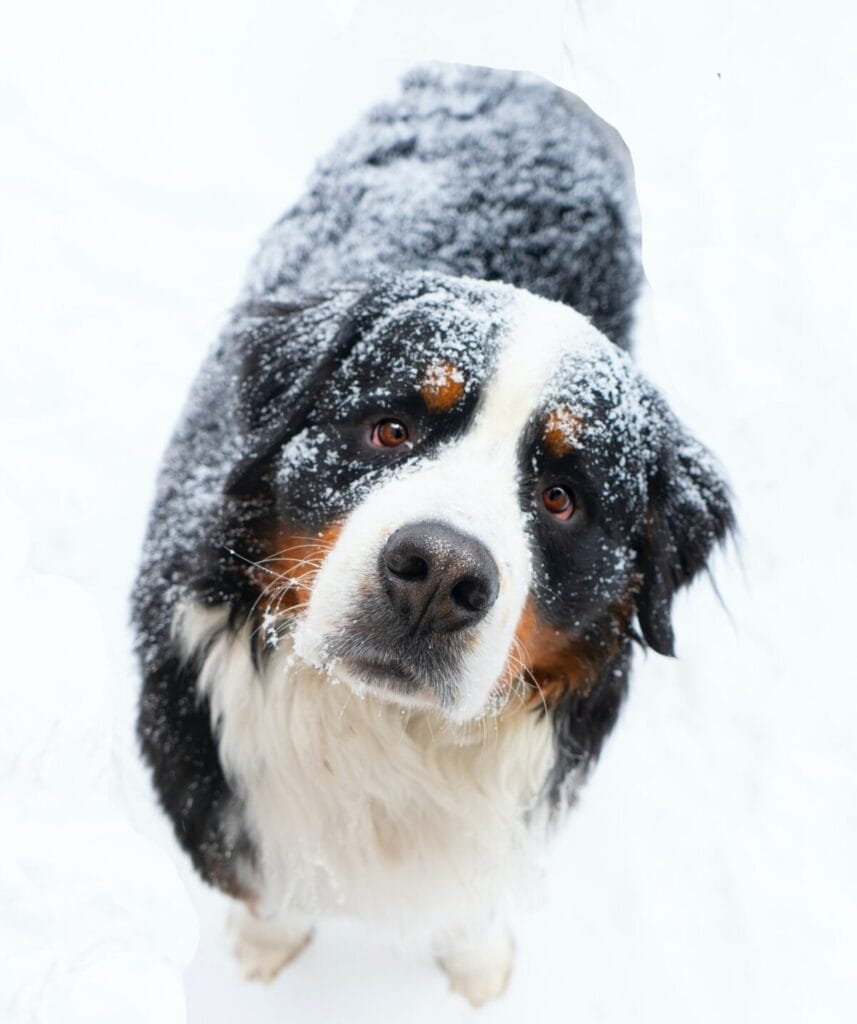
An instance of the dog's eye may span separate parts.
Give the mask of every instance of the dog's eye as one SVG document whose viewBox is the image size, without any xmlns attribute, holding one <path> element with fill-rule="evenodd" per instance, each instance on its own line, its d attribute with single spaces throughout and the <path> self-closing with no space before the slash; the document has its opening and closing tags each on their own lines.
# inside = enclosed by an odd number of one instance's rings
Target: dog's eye
<svg viewBox="0 0 857 1024">
<path fill-rule="evenodd" d="M 542 497 L 545 508 L 550 514 L 561 521 L 565 521 L 571 518 L 575 511 L 575 501 L 572 492 L 562 486 L 554 485 L 544 490 Z"/>
<path fill-rule="evenodd" d="M 371 443 L 377 447 L 390 448 L 398 447 L 406 443 L 409 437 L 407 427 L 400 421 L 393 419 L 385 419 L 378 422 L 372 427 L 371 436 Z"/>
</svg>

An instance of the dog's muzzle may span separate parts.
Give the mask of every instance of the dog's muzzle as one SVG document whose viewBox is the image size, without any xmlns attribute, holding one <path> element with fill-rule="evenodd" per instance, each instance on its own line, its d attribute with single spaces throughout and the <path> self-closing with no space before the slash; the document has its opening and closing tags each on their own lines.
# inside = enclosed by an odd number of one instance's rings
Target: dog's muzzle
<svg viewBox="0 0 857 1024">
<path fill-rule="evenodd" d="M 421 694 L 449 708 L 459 700 L 462 667 L 476 640 L 475 630 L 496 602 L 499 591 L 499 570 L 493 557 L 483 542 L 440 521 L 420 521 L 403 525 L 388 537 L 377 557 L 374 579 L 342 627 L 326 639 L 325 655 L 341 661 L 347 676 L 366 684 L 413 697 Z"/>
</svg>

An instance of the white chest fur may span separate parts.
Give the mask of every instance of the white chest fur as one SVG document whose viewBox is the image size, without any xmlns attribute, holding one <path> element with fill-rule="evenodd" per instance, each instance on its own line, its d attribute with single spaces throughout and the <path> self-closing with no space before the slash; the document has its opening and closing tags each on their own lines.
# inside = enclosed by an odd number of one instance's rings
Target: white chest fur
<svg viewBox="0 0 857 1024">
<path fill-rule="evenodd" d="M 455 726 L 433 712 L 409 709 L 369 697 L 360 697 L 297 659 L 286 643 L 271 656 L 261 672 L 252 664 L 247 633 L 222 631 L 226 612 L 192 605 L 183 607 L 175 625 L 185 651 L 199 650 L 214 636 L 199 679 L 199 690 L 209 698 L 225 770 L 245 803 L 245 817 L 260 852 L 256 883 L 271 912 L 284 905 L 314 914 L 339 910 L 376 920 L 435 928 L 486 913 L 533 876 L 544 839 L 544 812 L 538 801 L 553 757 L 552 731 L 547 717 L 521 709 Z"/>
</svg>

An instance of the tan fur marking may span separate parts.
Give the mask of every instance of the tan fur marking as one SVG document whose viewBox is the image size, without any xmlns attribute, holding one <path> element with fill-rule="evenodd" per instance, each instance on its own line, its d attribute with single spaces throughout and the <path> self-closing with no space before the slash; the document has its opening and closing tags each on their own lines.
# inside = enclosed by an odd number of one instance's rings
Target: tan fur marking
<svg viewBox="0 0 857 1024">
<path fill-rule="evenodd" d="M 565 456 L 575 448 L 584 427 L 584 421 L 566 406 L 561 406 L 552 410 L 547 417 L 543 433 L 543 439 L 546 450 L 551 454 L 557 457 Z"/>
<path fill-rule="evenodd" d="M 432 364 L 425 373 L 421 386 L 421 395 L 429 411 L 435 413 L 450 411 L 456 405 L 463 395 L 465 381 L 462 373 L 455 365 L 448 361 L 441 361 Z"/>
<path fill-rule="evenodd" d="M 271 555 L 252 570 L 253 578 L 259 585 L 263 595 L 259 602 L 259 607 L 264 614 L 279 615 L 304 607 L 310 598 L 313 584 L 324 560 L 341 533 L 342 525 L 337 523 L 315 534 L 306 534 L 288 527 L 283 527 L 275 531 L 270 543 Z"/>
<path fill-rule="evenodd" d="M 588 657 L 587 645 L 548 623 L 541 617 L 531 597 L 523 610 L 515 632 L 516 654 L 507 668 L 515 675 L 523 673 L 532 690 L 529 703 L 536 704 L 543 701 L 552 707 L 565 693 L 574 692 L 587 693 L 594 681 L 598 670 Z"/>
<path fill-rule="evenodd" d="M 574 635 L 558 629 L 542 618 L 532 598 L 528 599 L 516 629 L 514 651 L 507 664 L 503 681 L 508 688 L 517 677 L 523 676 L 531 691 L 527 700 L 529 706 L 545 703 L 549 707 L 553 706 L 566 695 L 572 693 L 586 697 L 597 680 L 600 667 L 617 653 L 621 636 L 626 633 L 633 608 L 633 596 L 629 594 L 610 610 L 616 627 L 606 648 L 594 640 Z"/>
</svg>

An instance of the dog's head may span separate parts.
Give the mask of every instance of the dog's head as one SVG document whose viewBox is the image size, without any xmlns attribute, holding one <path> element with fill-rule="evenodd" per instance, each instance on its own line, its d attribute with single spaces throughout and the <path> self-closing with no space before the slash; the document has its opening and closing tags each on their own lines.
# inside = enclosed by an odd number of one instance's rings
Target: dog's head
<svg viewBox="0 0 857 1024">
<path fill-rule="evenodd" d="M 288 625 L 299 656 L 323 667 L 336 678 L 403 703 L 435 705 L 457 721 L 472 718 L 507 697 L 523 678 L 548 701 L 570 690 L 584 691 L 636 627 L 649 647 L 668 655 L 673 649 L 670 608 L 674 592 L 696 574 L 733 524 L 728 492 L 704 448 L 693 439 L 627 357 L 573 310 L 508 286 L 426 274 L 408 274 L 301 303 L 258 302 L 241 313 L 238 337 L 242 363 L 237 386 L 243 459 L 233 468 L 228 491 L 237 507 L 253 508 L 261 635 L 275 644 Z"/>
</svg>

